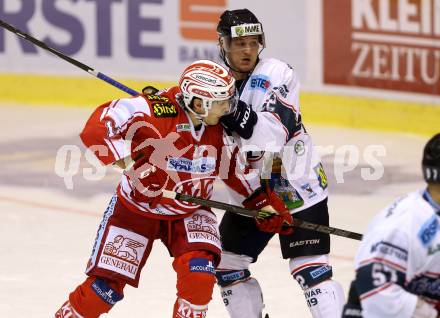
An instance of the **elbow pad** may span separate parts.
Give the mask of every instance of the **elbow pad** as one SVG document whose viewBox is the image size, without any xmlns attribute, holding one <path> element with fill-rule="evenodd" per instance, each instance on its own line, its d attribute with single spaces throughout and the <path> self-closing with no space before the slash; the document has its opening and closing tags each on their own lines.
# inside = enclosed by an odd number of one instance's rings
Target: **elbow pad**
<svg viewBox="0 0 440 318">
<path fill-rule="evenodd" d="M 239 100 L 234 111 L 228 114 L 221 117 L 220 121 L 223 126 L 230 131 L 235 132 L 241 137 L 248 140 L 252 136 L 254 127 L 258 121 L 258 117 L 255 111 L 253 111 L 251 107 L 244 102 Z"/>
</svg>

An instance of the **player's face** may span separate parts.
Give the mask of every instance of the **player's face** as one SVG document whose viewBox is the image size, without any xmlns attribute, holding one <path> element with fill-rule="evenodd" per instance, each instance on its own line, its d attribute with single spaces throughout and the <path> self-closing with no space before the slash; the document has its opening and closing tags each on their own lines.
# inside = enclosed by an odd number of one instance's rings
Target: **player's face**
<svg viewBox="0 0 440 318">
<path fill-rule="evenodd" d="M 223 46 L 228 62 L 232 67 L 232 68 L 245 73 L 251 72 L 255 66 L 257 61 L 259 51 L 261 47 L 257 36 L 246 36 L 242 37 L 232 38 L 229 43 L 227 47 Z"/>
<path fill-rule="evenodd" d="M 232 101 L 229 98 L 228 100 L 216 101 L 212 102 L 211 108 L 208 113 L 207 117 L 204 118 L 204 122 L 208 125 L 214 125 L 218 124 L 220 117 L 221 117 L 230 111 Z"/>
</svg>

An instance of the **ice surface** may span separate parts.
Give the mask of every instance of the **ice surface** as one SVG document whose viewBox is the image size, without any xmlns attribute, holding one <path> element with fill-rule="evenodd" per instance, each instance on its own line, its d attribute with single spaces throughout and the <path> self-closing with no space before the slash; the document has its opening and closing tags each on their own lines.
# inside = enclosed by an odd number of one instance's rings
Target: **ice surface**
<svg viewBox="0 0 440 318">
<path fill-rule="evenodd" d="M 57 152 L 63 145 L 75 145 L 84 154 L 78 135 L 91 111 L 86 109 L 43 107 L 37 108 L 4 105 L 0 107 L 1 118 L 0 149 L 0 211 L 2 218 L 0 225 L 0 317 L 52 317 L 53 313 L 66 299 L 69 292 L 85 278 L 84 271 L 101 217 L 118 181 L 118 173 L 110 169 L 102 180 L 95 181 L 86 180 L 80 172 L 73 177 L 73 190 L 66 189 L 63 179 L 56 175 L 54 166 Z M 328 153 L 323 152 L 323 163 L 329 178 L 331 225 L 353 231 L 363 232 L 372 216 L 380 209 L 402 194 L 423 187 L 420 171 L 420 159 L 423 146 L 427 138 L 409 135 L 360 131 L 309 125 L 308 129 L 317 145 L 332 150 Z M 118 303 L 108 317 L 171 317 L 172 308 L 175 298 L 175 276 L 171 264 L 172 260 L 161 243 L 157 241 L 142 274 L 139 288 L 126 287 L 124 300 Z M 289 275 L 288 263 L 280 257 L 278 239 L 273 239 L 255 264 L 251 268 L 253 275 L 258 278 L 263 289 L 267 312 L 274 318 L 301 317 L 311 317 L 298 284 Z M 335 279 L 341 282 L 346 292 L 353 275 L 352 260 L 359 242 L 333 236 L 331 258 Z M 351 172 L 343 174 L 344 183 L 340 183 L 341 167 L 334 158 L 343 159 L 346 147 L 359 150 L 360 162 Z M 208 313 L 208 317 L 227 317 L 217 286 Z M 361 177 L 361 169 L 371 168 L 373 163 L 384 166 L 384 174 L 379 180 L 367 181 Z M 375 162 L 362 158 L 372 144 L 387 152 Z M 225 199 L 223 189 L 219 184 L 216 198 Z M 83 157 L 79 169 L 92 167 Z"/>
</svg>

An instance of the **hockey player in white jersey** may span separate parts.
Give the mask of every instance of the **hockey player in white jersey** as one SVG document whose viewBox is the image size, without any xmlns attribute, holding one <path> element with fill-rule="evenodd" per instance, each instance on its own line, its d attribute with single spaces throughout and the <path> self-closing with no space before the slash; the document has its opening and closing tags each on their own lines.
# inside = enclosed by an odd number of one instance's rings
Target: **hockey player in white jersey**
<svg viewBox="0 0 440 318">
<path fill-rule="evenodd" d="M 236 85 L 240 94 L 240 100 L 234 112 L 222 117 L 221 122 L 231 134 L 232 138 L 247 155 L 247 161 L 255 171 L 259 171 L 258 179 L 275 191 L 283 200 L 293 216 L 312 222 L 327 225 L 329 221 L 327 205 L 327 179 L 319 157 L 313 147 L 312 141 L 302 122 L 299 104 L 299 81 L 295 70 L 287 64 L 274 58 L 260 58 L 259 54 L 265 46 L 263 27 L 253 13 L 246 9 L 224 11 L 221 16 L 217 29 L 219 36 L 219 45 L 222 58 L 236 79 Z M 251 274 L 249 265 L 257 261 L 258 257 L 274 234 L 267 231 L 252 219 L 226 212 L 220 225 L 222 241 L 222 259 L 216 274 L 226 308 L 231 318 L 262 318 L 263 303 L 262 292 L 258 282 Z M 283 258 L 289 260 L 290 272 L 302 289 L 313 317 L 340 317 L 345 300 L 340 284 L 332 279 L 332 268 L 329 263 L 330 240 L 329 235 L 297 228 L 293 233 L 286 232 L 282 226 L 283 219 L 279 218 L 272 221 L 278 230 Z M 249 202 L 243 201 L 246 207 L 253 207 Z M 234 203 L 242 202 L 243 198 L 237 198 Z"/>
<path fill-rule="evenodd" d="M 405 195 L 379 213 L 370 224 L 360 246 L 355 259 L 356 277 L 351 285 L 348 302 L 344 308 L 343 317 L 386 318 L 390 317 L 409 318 L 434 318 L 439 317 L 440 289 L 440 139 L 440 132 L 430 139 L 424 149 L 422 164 L 424 178 L 428 184 L 426 188 Z"/>
</svg>

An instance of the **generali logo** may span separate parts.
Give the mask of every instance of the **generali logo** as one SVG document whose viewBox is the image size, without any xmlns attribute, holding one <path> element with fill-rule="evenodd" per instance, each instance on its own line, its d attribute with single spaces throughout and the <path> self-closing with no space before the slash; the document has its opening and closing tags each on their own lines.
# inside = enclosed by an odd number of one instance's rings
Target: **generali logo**
<svg viewBox="0 0 440 318">
<path fill-rule="evenodd" d="M 328 84 L 337 84 L 355 86 L 360 86 L 440 95 L 440 8 L 438 0 L 413 1 L 409 0 L 402 1 L 392 0 L 327 0 L 323 2 L 324 16 L 323 27 L 324 45 L 324 82 Z"/>
<path fill-rule="evenodd" d="M 134 279 L 138 271 L 139 265 L 145 251 L 148 239 L 142 236 L 124 229 L 113 226 L 110 226 L 103 250 L 98 262 L 97 266 L 103 268 L 111 270 Z"/>
</svg>

